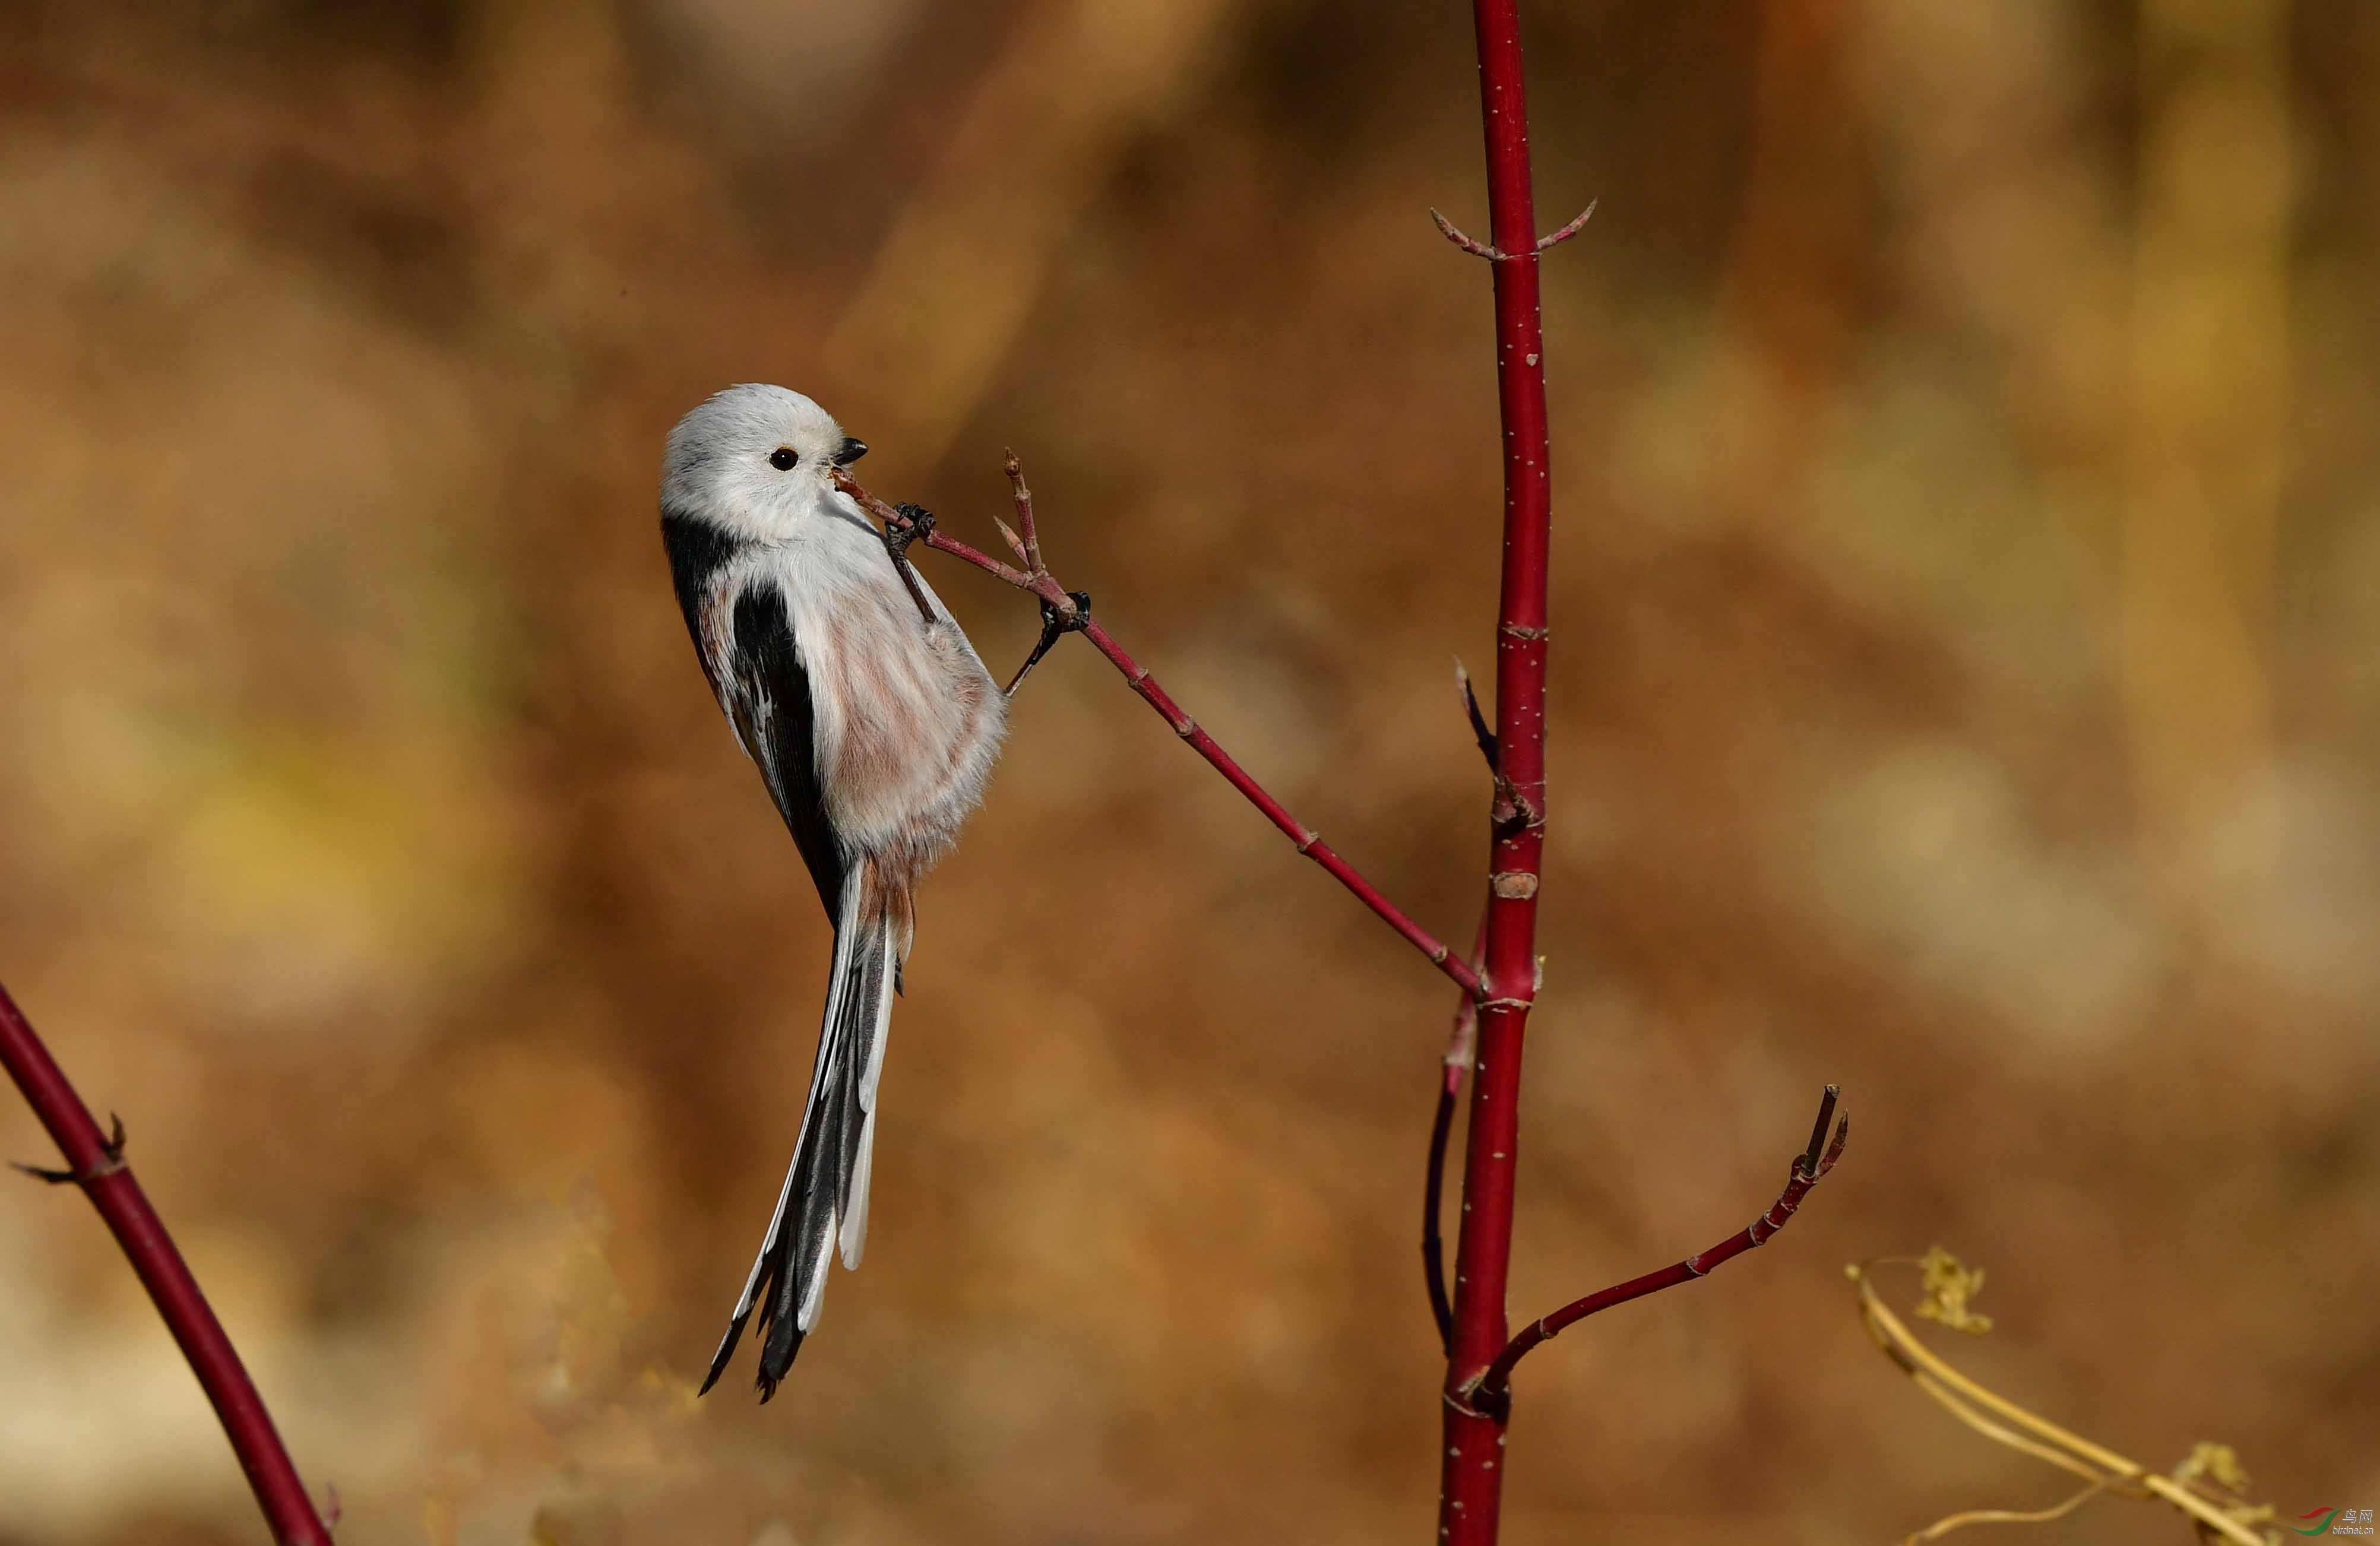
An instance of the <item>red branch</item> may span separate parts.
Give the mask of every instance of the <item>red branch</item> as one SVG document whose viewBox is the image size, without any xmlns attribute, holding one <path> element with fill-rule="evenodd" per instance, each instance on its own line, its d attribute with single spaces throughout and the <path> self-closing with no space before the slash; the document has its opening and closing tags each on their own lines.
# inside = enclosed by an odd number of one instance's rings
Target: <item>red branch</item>
<svg viewBox="0 0 2380 1546">
<path fill-rule="evenodd" d="M 1837 1086 L 1826 1088 L 1809 1146 L 1793 1160 L 1787 1185 L 1774 1204 L 1751 1225 L 1705 1250 L 1671 1265 L 1582 1298 L 1532 1323 L 1509 1343 L 1479 1378 L 1468 1396 L 1470 1404 L 1500 1422 L 1509 1419 L 1511 1371 L 1531 1350 L 1574 1323 L 1602 1310 L 1704 1276 L 1718 1266 L 1762 1244 L 1791 1220 L 1804 1196 L 1836 1166 L 1848 1141 L 1848 1116 L 1836 1126 L 1830 1143 L 1827 1134 L 1840 1093 Z"/>
<path fill-rule="evenodd" d="M 1455 1268 L 1453 1330 L 1445 1382 L 1439 1536 L 1449 1546 L 1486 1546 L 1498 1539 L 1503 1424 L 1470 1403 L 1468 1394 L 1505 1345 L 1507 1285 L 1512 1241 L 1523 1042 L 1539 976 L 1535 948 L 1546 806 L 1545 722 L 1550 504 L 1549 452 L 1539 291 L 1540 251 L 1535 223 L 1517 0 L 1474 0 L 1493 251 L 1491 267 L 1505 498 L 1494 703 L 1500 804 L 1508 792 L 1512 809 L 1491 812 L 1490 887 L 1484 975 L 1491 993 L 1480 1007 Z"/>
<path fill-rule="evenodd" d="M 1021 571 L 934 528 L 918 540 L 1038 598 L 1052 626 L 1078 632 L 1123 675 L 1128 685 L 1165 719 L 1171 727 L 1295 844 L 1298 852 L 1313 860 L 1474 998 L 1485 995 L 1479 973 L 1414 921 L 1244 770 L 1237 762 L 1168 694 L 1156 680 L 1095 621 L 1075 593 L 1066 592 L 1043 563 L 1031 499 L 1017 456 L 1010 451 L 1005 463 L 1023 536 L 1001 526 L 1012 548 L 1030 567 Z M 876 497 L 839 468 L 833 475 L 838 486 L 892 530 L 911 531 L 917 524 L 897 508 Z"/>
<path fill-rule="evenodd" d="M 123 1129 L 118 1121 L 113 1138 L 103 1137 L 85 1105 L 5 989 L 0 987 L 0 1060 L 67 1159 L 68 1168 L 60 1172 L 18 1166 L 48 1181 L 78 1184 L 114 1234 L 212 1404 L 277 1542 L 326 1546 L 333 1537 L 314 1509 L 260 1395 L 176 1248 L 122 1157 Z"/>
</svg>

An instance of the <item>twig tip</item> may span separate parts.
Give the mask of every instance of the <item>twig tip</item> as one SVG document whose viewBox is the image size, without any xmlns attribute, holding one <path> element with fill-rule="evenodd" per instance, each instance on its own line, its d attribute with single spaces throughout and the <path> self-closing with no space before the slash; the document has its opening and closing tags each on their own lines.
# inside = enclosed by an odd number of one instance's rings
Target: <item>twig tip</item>
<svg viewBox="0 0 2380 1546">
<path fill-rule="evenodd" d="M 1535 249 L 1541 253 L 1571 238 L 1585 226 L 1597 209 L 1598 201 L 1591 201 L 1580 214 L 1553 233 L 1537 240 Z"/>
<path fill-rule="evenodd" d="M 1495 261 L 1501 261 L 1506 255 L 1491 245 L 1480 242 L 1463 233 L 1433 206 L 1428 212 L 1440 234 L 1452 244 L 1466 252 Z"/>
<path fill-rule="evenodd" d="M 1840 1087 L 1832 1083 L 1825 1084 L 1821 1102 L 1808 1143 L 1796 1166 L 1806 1175 L 1818 1173 L 1824 1153 L 1828 1132 L 1838 1104 Z"/>
<path fill-rule="evenodd" d="M 994 523 L 1012 552 L 1022 562 L 1030 562 L 1024 541 L 1019 535 L 1004 521 L 994 515 Z"/>
<path fill-rule="evenodd" d="M 1837 1126 L 1833 1139 L 1818 1164 L 1816 1173 L 1821 1178 L 1832 1169 L 1840 1158 L 1847 1146 L 1850 1118 L 1846 1113 Z"/>
</svg>

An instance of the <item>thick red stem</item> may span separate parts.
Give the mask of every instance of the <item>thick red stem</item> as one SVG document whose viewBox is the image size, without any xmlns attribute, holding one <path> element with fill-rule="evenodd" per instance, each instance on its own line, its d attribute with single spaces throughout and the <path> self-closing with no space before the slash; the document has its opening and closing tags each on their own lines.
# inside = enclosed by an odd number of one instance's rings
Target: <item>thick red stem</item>
<svg viewBox="0 0 2380 1546">
<path fill-rule="evenodd" d="M 1445 1387 L 1439 1539 L 1453 1546 L 1486 1546 L 1498 1538 L 1504 1423 L 1470 1403 L 1466 1392 L 1504 1348 L 1524 1035 L 1536 984 L 1536 934 L 1545 813 L 1544 711 L 1550 490 L 1537 250 L 1517 0 L 1475 0 L 1492 244 L 1500 255 L 1491 262 L 1505 494 L 1500 600 L 1497 627 L 1496 730 L 1500 773 L 1516 809 L 1493 826 L 1487 949 L 1455 1269 L 1452 1342 Z"/>
<path fill-rule="evenodd" d="M 180 1254 L 130 1171 L 5 989 L 0 987 L 0 1060 L 65 1156 L 69 1178 L 77 1182 L 114 1234 L 212 1404 L 277 1542 L 325 1546 L 333 1540 L 308 1494 L 251 1380 Z"/>
</svg>

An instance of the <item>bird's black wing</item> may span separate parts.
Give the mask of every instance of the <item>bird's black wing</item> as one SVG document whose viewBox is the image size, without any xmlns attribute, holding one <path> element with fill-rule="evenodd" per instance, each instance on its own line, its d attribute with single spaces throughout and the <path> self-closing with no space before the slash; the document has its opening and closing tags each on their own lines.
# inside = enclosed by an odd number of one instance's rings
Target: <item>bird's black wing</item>
<svg viewBox="0 0 2380 1546">
<path fill-rule="evenodd" d="M 766 783 L 809 869 L 830 920 L 838 920 L 847 862 L 825 812 L 816 765 L 814 698 L 783 592 L 774 578 L 757 578 L 734 598 L 729 636 L 733 641 L 724 692 L 739 736 L 762 772 Z"/>
<path fill-rule="evenodd" d="M 704 639 L 702 612 L 715 579 L 743 546 L 713 524 L 674 512 L 664 505 L 660 524 L 663 543 L 671 565 L 676 596 L 698 658 L 716 693 L 721 686 Z"/>
<path fill-rule="evenodd" d="M 813 876 L 831 922 L 838 917 L 845 864 L 823 808 L 815 763 L 813 699 L 783 595 L 774 581 L 757 575 L 736 593 L 721 590 L 721 573 L 745 546 L 712 524 L 663 507 L 662 533 L 681 609 L 699 661 L 744 744 L 757 765 Z"/>
</svg>

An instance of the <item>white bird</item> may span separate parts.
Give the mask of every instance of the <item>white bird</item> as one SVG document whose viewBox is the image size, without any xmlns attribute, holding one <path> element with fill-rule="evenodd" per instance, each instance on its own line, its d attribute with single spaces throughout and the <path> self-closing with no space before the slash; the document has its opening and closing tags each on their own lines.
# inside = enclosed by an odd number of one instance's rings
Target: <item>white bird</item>
<svg viewBox="0 0 2380 1546">
<path fill-rule="evenodd" d="M 832 477 L 868 450 L 808 397 L 774 385 L 745 384 L 721 391 L 686 416 L 668 436 L 661 490 L 661 526 L 686 621 L 710 684 L 793 835 L 835 930 L 831 981 L 802 1126 L 769 1230 L 701 1389 L 715 1384 L 757 1306 L 763 1333 L 758 1386 L 768 1400 L 815 1323 L 838 1233 L 845 1268 L 856 1268 L 864 1247 L 878 1093 L 892 1002 L 913 938 L 913 889 L 978 803 L 1004 732 L 1005 701 L 961 630 L 901 554 L 906 539 L 881 535 Z"/>
</svg>

